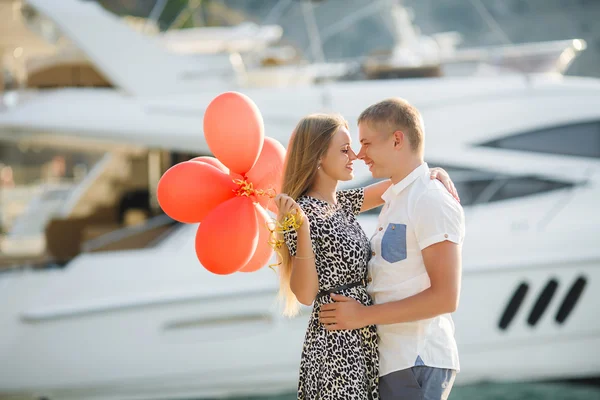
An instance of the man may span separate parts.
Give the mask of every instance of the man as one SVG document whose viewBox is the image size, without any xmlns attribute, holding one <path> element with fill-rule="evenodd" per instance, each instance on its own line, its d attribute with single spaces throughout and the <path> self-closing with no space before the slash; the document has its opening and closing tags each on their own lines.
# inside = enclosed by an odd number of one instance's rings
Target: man
<svg viewBox="0 0 600 400">
<path fill-rule="evenodd" d="M 319 319 L 330 329 L 354 329 L 373 324 L 377 325 L 379 338 L 380 378 L 379 386 L 382 399 L 447 399 L 459 368 L 458 352 L 454 336 L 454 325 L 450 314 L 458 307 L 461 278 L 461 248 L 464 236 L 464 216 L 462 208 L 441 183 L 430 179 L 428 166 L 424 161 L 424 130 L 422 118 L 417 109 L 402 99 L 389 99 L 370 106 L 360 115 L 358 122 L 361 147 L 358 157 L 366 163 L 374 178 L 390 178 L 393 184 L 382 196 L 385 203 L 380 215 L 377 229 L 371 240 L 372 257 L 369 263 L 370 282 L 367 288 L 375 304 L 368 307 L 344 296 L 332 294 L 334 303 L 323 306 Z"/>
</svg>

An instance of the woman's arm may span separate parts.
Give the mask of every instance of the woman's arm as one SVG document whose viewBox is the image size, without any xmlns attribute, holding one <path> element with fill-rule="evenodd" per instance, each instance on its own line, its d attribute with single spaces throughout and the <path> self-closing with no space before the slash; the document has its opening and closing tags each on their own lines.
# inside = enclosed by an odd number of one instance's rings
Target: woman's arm
<svg viewBox="0 0 600 400">
<path fill-rule="evenodd" d="M 297 232 L 298 236 L 297 245 L 296 256 L 292 256 L 292 271 L 290 283 L 290 287 L 299 302 L 305 305 L 312 304 L 318 292 L 318 277 L 315 264 L 315 256 L 312 246 L 312 241 L 310 235 L 310 227 L 306 217 Z"/>
<path fill-rule="evenodd" d="M 381 197 L 383 194 L 392 184 L 391 180 L 388 179 L 383 181 L 370 185 L 364 188 L 364 200 L 360 210 L 361 213 L 377 207 L 385 203 Z"/>
<path fill-rule="evenodd" d="M 279 220 L 291 213 L 299 216 L 301 221 L 300 227 L 294 232 L 284 233 L 284 238 L 287 234 L 286 244 L 288 247 L 291 259 L 291 265 L 290 288 L 299 302 L 305 305 L 310 305 L 314 300 L 318 292 L 318 277 L 315 264 L 315 255 L 313 251 L 312 242 L 310 235 L 310 223 L 307 217 L 299 205 L 290 197 L 285 194 L 280 194 L 275 198 L 275 202 L 279 210 L 278 215 Z"/>
<path fill-rule="evenodd" d="M 389 179 L 388 179 L 371 185 L 364 188 L 364 201 L 360 211 L 361 213 L 377 207 L 385 203 L 381 197 L 386 190 L 393 184 Z M 439 180 L 446 188 L 450 194 L 452 194 L 460 203 L 460 199 L 454 185 L 448 174 L 444 169 L 437 167 L 433 168 L 430 168 L 430 178 Z"/>
</svg>

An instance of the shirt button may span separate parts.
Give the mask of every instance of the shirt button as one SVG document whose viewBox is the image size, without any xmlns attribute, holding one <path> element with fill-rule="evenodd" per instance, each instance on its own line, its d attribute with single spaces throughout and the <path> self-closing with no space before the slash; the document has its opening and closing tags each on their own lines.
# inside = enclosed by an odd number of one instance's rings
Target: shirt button
<svg viewBox="0 0 600 400">
<path fill-rule="evenodd" d="M 384 229 L 381 227 L 380 226 L 378 230 L 381 231 Z"/>
<path fill-rule="evenodd" d="M 444 237 L 447 238 L 448 238 L 448 234 L 445 234 Z"/>
<path fill-rule="evenodd" d="M 372 256 L 375 256 L 376 255 L 375 251 L 372 251 Z"/>
<path fill-rule="evenodd" d="M 370 276 L 367 278 L 367 282 L 370 283 L 372 282 L 372 278 Z"/>
</svg>

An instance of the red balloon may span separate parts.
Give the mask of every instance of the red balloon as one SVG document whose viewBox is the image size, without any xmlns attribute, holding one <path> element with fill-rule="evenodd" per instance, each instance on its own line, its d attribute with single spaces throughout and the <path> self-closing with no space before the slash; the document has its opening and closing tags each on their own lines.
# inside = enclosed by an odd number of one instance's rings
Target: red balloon
<svg viewBox="0 0 600 400">
<path fill-rule="evenodd" d="M 283 174 L 283 166 L 286 152 L 284 146 L 276 140 L 269 137 L 265 137 L 263 147 L 260 155 L 255 165 L 246 175 L 249 181 L 253 183 L 255 189 L 268 190 L 269 192 L 280 193 Z M 267 196 L 258 195 L 257 198 L 259 202 L 264 208 L 269 209 L 275 213 L 278 212 L 273 200 Z"/>
<path fill-rule="evenodd" d="M 254 204 L 258 225 L 258 241 L 256 250 L 248 263 L 238 271 L 243 272 L 254 272 L 267 265 L 273 253 L 273 249 L 269 243 L 270 236 L 270 232 L 267 227 L 267 223 L 269 222 L 270 218 L 268 214 L 260 204 Z"/>
<path fill-rule="evenodd" d="M 165 213 L 175 220 L 185 223 L 195 223 L 200 222 L 216 207 L 225 201 L 231 199 L 236 196 L 235 190 L 239 187 L 232 181 L 231 177 L 213 166 L 201 162 L 187 161 L 175 165 L 167 170 L 159 181 L 157 189 L 158 202 Z"/>
<path fill-rule="evenodd" d="M 254 205 L 248 197 L 236 197 L 227 201 L 216 208 L 205 218 L 198 228 L 195 240 L 195 248 L 198 259 L 203 266 L 211 272 L 221 275 L 231 274 L 239 270 L 249 262 L 256 250 L 258 242 L 258 223 Z"/>
<path fill-rule="evenodd" d="M 234 180 L 244 180 L 243 176 L 239 174 L 233 173 L 235 172 L 230 172 L 229 174 L 233 181 Z"/>
<path fill-rule="evenodd" d="M 226 92 L 212 99 L 205 112 L 203 124 L 205 139 L 212 153 L 226 166 L 233 172 L 243 175 L 253 167 L 257 160 L 262 148 L 264 139 L 264 124 L 262 116 L 257 106 L 249 97 L 237 92 Z"/>
<path fill-rule="evenodd" d="M 273 198 L 266 196 L 256 196 L 256 199 L 258 202 L 264 209 L 269 210 L 276 214 L 278 213 L 278 209 L 275 204 L 274 198 Z"/>
<path fill-rule="evenodd" d="M 190 161 L 201 162 L 211 165 L 217 168 L 226 174 L 229 174 L 229 169 L 222 164 L 219 160 L 213 157 L 207 156 L 199 156 L 201 157 L 196 157 L 190 160 Z"/>
</svg>

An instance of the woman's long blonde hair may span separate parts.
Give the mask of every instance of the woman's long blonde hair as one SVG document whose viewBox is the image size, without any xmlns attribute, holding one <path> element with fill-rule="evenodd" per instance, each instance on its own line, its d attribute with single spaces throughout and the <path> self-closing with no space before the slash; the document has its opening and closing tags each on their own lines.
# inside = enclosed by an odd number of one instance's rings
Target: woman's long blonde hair
<svg viewBox="0 0 600 400">
<path fill-rule="evenodd" d="M 301 119 L 297 125 L 289 141 L 285 162 L 281 191 L 297 201 L 299 197 L 307 193 L 314 181 L 317 173 L 319 162 L 325 154 L 335 133 L 342 127 L 349 128 L 347 123 L 340 115 L 320 114 L 311 114 Z M 278 252 L 281 258 L 280 271 L 280 286 L 279 295 L 284 305 L 284 316 L 295 316 L 299 310 L 299 304 L 290 286 L 292 267 L 292 262 L 289 250 L 284 243 Z M 281 235 L 278 239 L 282 240 Z"/>
</svg>

